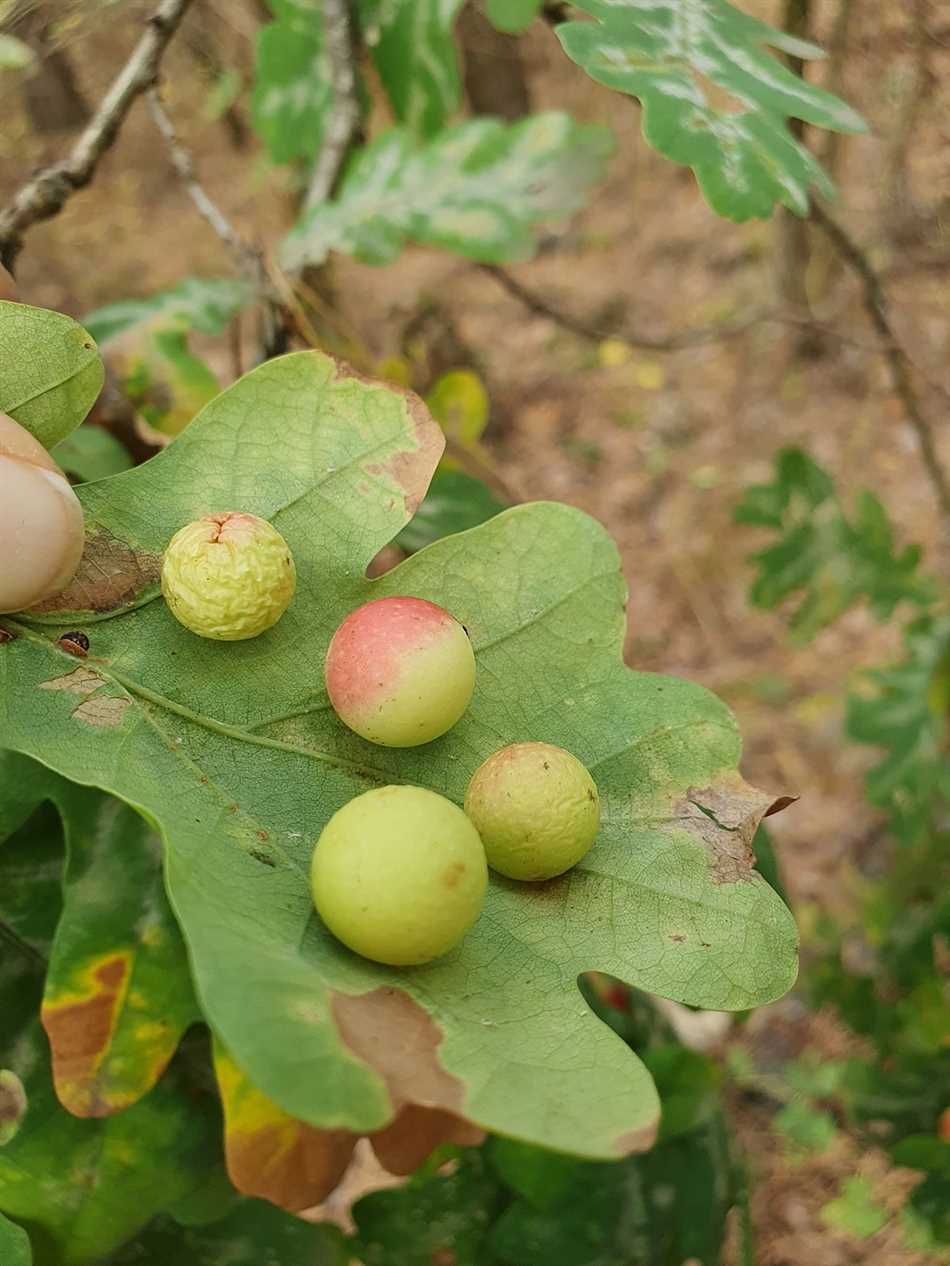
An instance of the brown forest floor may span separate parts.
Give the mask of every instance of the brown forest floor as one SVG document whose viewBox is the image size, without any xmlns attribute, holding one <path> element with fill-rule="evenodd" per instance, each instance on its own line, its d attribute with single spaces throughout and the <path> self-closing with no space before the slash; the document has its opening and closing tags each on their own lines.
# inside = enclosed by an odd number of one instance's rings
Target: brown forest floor
<svg viewBox="0 0 950 1266">
<path fill-rule="evenodd" d="M 447 255 L 408 249 L 397 264 L 381 271 L 342 261 L 333 271 L 347 321 L 377 360 L 399 352 L 405 327 L 426 304 L 437 312 L 429 326 L 451 331 L 484 376 L 492 396 L 491 450 L 505 477 L 524 498 L 561 498 L 599 517 L 619 541 L 631 593 L 628 659 L 635 667 L 685 676 L 716 690 L 735 709 L 746 737 L 745 776 L 772 791 L 800 793 L 801 801 L 772 822 L 788 884 L 805 927 L 816 906 L 847 916 L 861 869 L 882 864 L 879 822 L 862 797 L 862 777 L 872 755 L 844 740 L 843 695 L 856 673 L 895 651 L 895 635 L 858 610 L 803 648 L 789 644 L 785 618 L 749 609 L 747 555 L 760 542 L 755 533 L 731 525 L 732 510 L 744 486 L 768 477 L 774 452 L 783 444 L 802 444 L 834 474 L 847 501 L 864 485 L 881 495 L 903 541 L 920 541 L 933 557 L 939 519 L 917 450 L 850 278 L 837 272 L 818 241 L 808 279 L 847 340 L 825 339 L 818 359 L 796 359 L 794 330 L 760 325 L 741 337 L 670 354 L 633 351 L 624 364 L 605 364 L 596 347 L 531 314 L 478 268 Z M 640 138 L 637 109 L 594 85 L 567 63 L 540 24 L 523 44 L 535 107 L 558 106 L 615 128 L 620 146 L 608 180 L 549 254 L 512 272 L 571 311 L 659 336 L 744 312 L 770 295 L 773 228 L 764 222 L 738 227 L 716 219 L 698 196 L 692 177 L 651 152 Z M 932 83 L 909 149 L 910 190 L 926 214 L 896 241 L 886 234 L 875 175 L 881 170 L 906 43 L 902 16 L 909 5 L 869 3 L 861 7 L 847 55 L 844 92 L 872 123 L 868 137 L 845 140 L 839 150 L 840 215 L 885 271 L 897 327 L 930 381 L 950 387 L 950 39 L 949 0 L 933 0 Z M 177 185 L 140 104 L 93 188 L 74 199 L 57 221 L 32 230 L 18 272 L 24 299 L 77 314 L 111 300 L 154 292 L 188 275 L 229 275 L 229 259 Z M 817 1215 L 841 1179 L 859 1169 L 875 1180 L 883 1197 L 899 1203 L 907 1180 L 845 1142 L 808 1164 L 791 1166 L 761 1109 L 739 1105 L 736 1120 L 754 1174 L 753 1204 L 763 1266 L 924 1266 L 935 1259 L 906 1250 L 893 1228 L 862 1242 L 828 1231 Z M 168 59 L 167 99 L 207 187 L 247 233 L 272 243 L 292 213 L 290 181 L 261 158 L 253 142 L 237 153 L 223 124 L 200 115 L 208 89 L 196 60 L 181 42 Z M 95 101 L 128 47 L 135 0 L 96 23 L 82 19 L 92 0 L 69 0 L 77 19 L 68 41 L 84 90 Z M 16 80 L 0 76 L 0 199 L 37 163 L 63 151 L 64 136 L 36 139 L 20 106 Z M 205 20 L 225 60 L 249 68 L 254 21 L 236 0 L 215 0 Z M 774 1020 L 791 1052 L 807 1044 L 832 1055 L 845 1040 L 829 1018 L 801 1016 L 781 1003 Z M 949 396 L 927 385 L 923 399 L 950 463 Z M 744 5 L 775 20 L 778 4 Z M 823 30 L 832 5 L 817 4 Z"/>
</svg>

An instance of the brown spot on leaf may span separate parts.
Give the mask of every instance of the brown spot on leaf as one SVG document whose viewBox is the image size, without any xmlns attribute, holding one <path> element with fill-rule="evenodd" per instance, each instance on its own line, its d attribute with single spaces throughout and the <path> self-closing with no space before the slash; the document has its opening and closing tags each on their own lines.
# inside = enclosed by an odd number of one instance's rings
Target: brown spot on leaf
<svg viewBox="0 0 950 1266">
<path fill-rule="evenodd" d="M 50 679 L 39 684 L 38 689 L 56 691 L 65 691 L 85 696 L 91 694 L 105 684 L 103 678 L 92 669 L 86 666 L 80 666 L 66 674 Z"/>
<path fill-rule="evenodd" d="M 761 820 L 777 800 L 747 783 L 736 773 L 724 777 L 716 785 L 702 788 L 690 788 L 674 808 L 678 823 L 698 836 L 708 848 L 713 882 L 720 884 L 749 880 L 752 876 L 754 860 L 752 840 Z"/>
<path fill-rule="evenodd" d="M 125 696 L 96 695 L 85 700 L 72 713 L 73 718 L 95 728 L 115 728 L 121 725 L 125 713 L 132 701 Z"/>
<path fill-rule="evenodd" d="M 383 462 L 368 465 L 364 468 L 367 474 L 390 477 L 403 491 L 407 516 L 413 515 L 424 497 L 436 467 L 445 447 L 445 438 L 442 429 L 432 418 L 427 407 L 420 397 L 410 390 L 390 384 L 385 384 L 361 374 L 342 362 L 336 361 L 335 378 L 351 378 L 371 386 L 403 397 L 413 429 L 415 444 L 411 449 L 398 451 Z"/>
<path fill-rule="evenodd" d="M 360 996 L 333 993 L 331 1003 L 332 1014 L 341 1038 L 355 1055 L 375 1070 L 384 1079 L 395 1113 L 408 1103 L 458 1113 L 464 1101 L 464 1083 L 443 1068 L 436 1055 L 443 1036 L 442 1031 L 427 1012 L 405 992 L 387 985 Z"/>
<path fill-rule="evenodd" d="M 55 1088 L 60 1101 L 74 1115 L 82 1117 L 108 1116 L 117 1106 L 110 1102 L 101 1084 L 99 1068 L 108 1050 L 118 1014 L 124 996 L 129 968 L 128 953 L 118 953 L 107 957 L 89 973 L 89 988 L 85 996 L 68 995 L 61 1002 L 44 1000 L 41 1010 L 41 1019 L 50 1041 Z"/>
<path fill-rule="evenodd" d="M 9 1070 L 0 1070 L 0 1146 L 12 1139 L 27 1111 L 27 1097 L 22 1083 L 17 1075 Z"/>
<path fill-rule="evenodd" d="M 457 1260 L 456 1254 L 453 1250 L 445 1248 L 439 1248 L 433 1250 L 431 1254 L 431 1266 L 456 1266 Z"/>
<path fill-rule="evenodd" d="M 76 574 L 65 590 L 30 609 L 33 613 L 80 612 L 105 613 L 128 607 L 146 590 L 158 583 L 162 556 L 145 551 L 138 551 L 101 527 L 90 529 L 87 535 L 84 552 Z"/>
<path fill-rule="evenodd" d="M 648 1124 L 626 1132 L 618 1136 L 614 1142 L 614 1149 L 620 1157 L 651 1150 L 656 1141 L 659 1125 L 659 1114 L 655 1119 Z"/>
<path fill-rule="evenodd" d="M 225 1123 L 225 1152 L 228 1174 L 236 1188 L 244 1194 L 264 1198 L 291 1212 L 298 1212 L 319 1203 L 336 1187 L 350 1160 L 358 1136 L 343 1130 L 318 1130 L 288 1115 L 247 1079 L 222 1046 L 216 1042 L 214 1050 L 214 1065 L 222 1100 Z"/>
<path fill-rule="evenodd" d="M 322 1131 L 287 1117 L 249 1132 L 228 1129 L 225 1133 L 225 1156 L 228 1175 L 237 1190 L 245 1195 L 265 1199 L 292 1213 L 298 1213 L 319 1203 L 336 1187 L 348 1165 L 356 1142 L 356 1136 L 344 1131 Z"/>
<path fill-rule="evenodd" d="M 481 1144 L 485 1136 L 485 1132 L 454 1114 L 438 1109 L 427 1108 L 416 1105 L 406 1105 L 388 1127 L 369 1136 L 380 1163 L 392 1174 L 405 1175 L 414 1172 L 438 1146 L 448 1142 L 464 1146 Z"/>
<path fill-rule="evenodd" d="M 670 940 L 676 943 L 685 943 L 687 939 L 687 935 L 680 933 L 670 933 Z"/>
</svg>

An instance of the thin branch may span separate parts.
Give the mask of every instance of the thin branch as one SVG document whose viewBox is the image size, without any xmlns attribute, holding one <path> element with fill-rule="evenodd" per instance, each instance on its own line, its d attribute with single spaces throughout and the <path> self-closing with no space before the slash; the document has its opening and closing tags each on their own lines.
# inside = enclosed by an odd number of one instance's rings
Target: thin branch
<svg viewBox="0 0 950 1266">
<path fill-rule="evenodd" d="M 280 287 L 276 285 L 261 251 L 245 240 L 199 182 L 190 153 L 179 140 L 173 123 L 164 108 L 157 88 L 153 87 L 148 92 L 148 105 L 157 128 L 165 140 L 172 163 L 196 209 L 230 250 L 241 272 L 253 286 L 261 302 L 259 321 L 259 351 L 261 361 L 285 351 L 286 337 L 285 306 Z"/>
<path fill-rule="evenodd" d="M 865 308 L 873 325 L 883 339 L 883 350 L 890 366 L 894 387 L 903 404 L 906 415 L 917 436 L 923 461 L 945 520 L 950 524 L 950 477 L 942 465 L 930 423 L 924 416 L 911 375 L 912 362 L 898 340 L 890 320 L 887 302 L 881 280 L 865 253 L 848 232 L 814 200 L 810 217 L 829 238 L 835 248 L 862 283 Z"/>
<path fill-rule="evenodd" d="M 323 0 L 324 37 L 330 64 L 333 99 L 320 153 L 315 163 L 302 208 L 304 214 L 311 211 L 331 195 L 360 122 L 360 110 L 357 92 L 352 20 L 349 0 Z"/>
<path fill-rule="evenodd" d="M 156 81 L 162 57 L 193 0 L 162 0 L 126 64 L 112 84 L 89 123 L 80 135 L 67 158 L 43 169 L 18 192 L 0 215 L 0 260 L 10 269 L 22 245 L 23 234 L 33 223 L 56 216 L 74 192 L 89 184 L 103 155 L 112 145 L 134 101 Z"/>
<path fill-rule="evenodd" d="M 580 337 L 595 341 L 618 338 L 631 345 L 642 349 L 661 352 L 669 352 L 713 342 L 722 341 L 741 335 L 760 322 L 774 316 L 774 309 L 755 309 L 747 316 L 734 322 L 722 322 L 697 328 L 663 338 L 646 335 L 616 328 L 609 329 L 572 314 L 566 313 L 557 308 L 547 299 L 526 287 L 505 270 L 495 265 L 480 265 L 482 270 L 490 275 L 512 296 L 537 315 L 547 318 Z"/>
<path fill-rule="evenodd" d="M 147 101 L 152 118 L 165 141 L 173 165 L 195 207 L 233 254 L 244 272 L 248 273 L 256 283 L 264 273 L 260 255 L 245 241 L 222 211 L 199 183 L 191 156 L 178 139 L 174 126 L 161 101 L 157 87 L 148 90 Z"/>
</svg>

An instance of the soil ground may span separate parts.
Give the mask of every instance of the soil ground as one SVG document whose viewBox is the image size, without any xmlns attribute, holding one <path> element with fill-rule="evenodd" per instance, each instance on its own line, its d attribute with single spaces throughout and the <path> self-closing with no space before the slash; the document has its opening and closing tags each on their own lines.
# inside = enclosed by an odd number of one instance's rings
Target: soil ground
<svg viewBox="0 0 950 1266">
<path fill-rule="evenodd" d="M 807 279 L 818 312 L 839 334 L 821 337 L 815 358 L 796 356 L 797 329 L 761 323 L 739 337 L 668 354 L 598 347 L 529 312 L 482 270 L 454 257 L 412 248 L 386 270 L 339 261 L 332 272 L 345 325 L 372 360 L 402 353 L 404 331 L 423 308 L 484 377 L 492 397 L 491 454 L 506 482 L 524 499 L 557 498 L 599 517 L 618 541 L 631 594 L 628 660 L 638 668 L 686 676 L 715 690 L 736 710 L 746 741 L 744 772 L 752 782 L 802 799 L 771 823 L 793 900 L 804 927 L 818 906 L 847 919 L 861 873 L 883 866 L 887 843 L 862 793 L 862 778 L 874 755 L 846 741 L 842 728 L 844 695 L 862 669 L 895 652 L 896 636 L 859 609 L 804 647 L 789 642 L 786 613 L 768 614 L 749 607 L 747 555 L 762 543 L 756 532 L 732 526 L 733 507 L 746 485 L 768 478 L 774 453 L 783 445 L 802 445 L 835 476 L 846 503 L 863 487 L 874 488 L 890 510 L 900 542 L 919 541 L 936 567 L 940 524 L 931 487 L 854 284 L 815 238 Z M 615 128 L 619 154 L 585 212 L 553 237 L 541 258 L 510 271 L 568 312 L 655 337 L 743 314 L 771 298 L 775 232 L 771 224 L 731 225 L 712 216 L 689 175 L 654 154 L 641 139 L 637 108 L 595 86 L 565 61 L 549 31 L 537 23 L 522 44 L 534 107 L 556 106 Z M 933 0 L 930 86 L 910 138 L 906 207 L 896 234 L 878 186 L 908 53 L 905 4 L 859 4 L 844 63 L 843 93 L 870 121 L 870 132 L 837 147 L 838 214 L 886 273 L 895 324 L 921 370 L 922 401 L 950 464 L 950 2 Z M 186 275 L 229 276 L 230 260 L 176 183 L 143 105 L 138 105 L 93 187 L 71 201 L 59 219 L 32 230 L 17 273 L 24 300 L 80 314 L 110 300 L 153 293 Z M 894 1222 L 866 1241 L 829 1231 L 818 1212 L 842 1178 L 860 1170 L 895 1208 L 909 1180 L 845 1140 L 820 1159 L 792 1167 L 762 1108 L 740 1102 L 735 1115 L 753 1174 L 753 1209 L 763 1266 L 926 1266 L 936 1259 L 907 1249 Z M 181 40 L 167 61 L 166 99 L 206 186 L 246 234 L 273 244 L 292 216 L 292 180 L 261 157 L 253 140 L 236 151 L 230 129 L 207 113 L 209 86 L 202 63 Z M 148 8 L 132 0 L 118 8 L 70 0 L 66 42 L 89 100 L 96 100 L 130 45 L 133 15 Z M 35 165 L 63 152 L 68 136 L 36 137 L 21 106 L 15 79 L 0 76 L 0 198 L 4 199 Z M 250 5 L 209 0 L 202 20 L 222 60 L 249 77 L 255 24 Z M 755 1024 L 784 1034 L 790 1053 L 809 1045 L 830 1056 L 847 1040 L 830 1017 L 800 1015 L 793 1000 L 759 1015 Z M 828 35 L 833 5 L 816 3 L 819 33 Z M 780 6 L 764 2 L 743 6 L 775 20 Z M 246 92 L 235 107 L 247 118 Z"/>
</svg>

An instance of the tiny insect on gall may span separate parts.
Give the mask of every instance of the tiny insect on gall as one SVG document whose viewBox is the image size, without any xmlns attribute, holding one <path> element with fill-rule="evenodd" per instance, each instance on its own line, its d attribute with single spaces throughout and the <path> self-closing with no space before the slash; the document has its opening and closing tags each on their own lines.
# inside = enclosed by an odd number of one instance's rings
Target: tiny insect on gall
<svg viewBox="0 0 950 1266">
<path fill-rule="evenodd" d="M 87 636 L 79 631 L 72 631 L 63 634 L 57 641 L 60 648 L 72 655 L 82 658 L 87 656 L 90 644 Z"/>
</svg>

